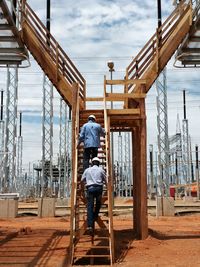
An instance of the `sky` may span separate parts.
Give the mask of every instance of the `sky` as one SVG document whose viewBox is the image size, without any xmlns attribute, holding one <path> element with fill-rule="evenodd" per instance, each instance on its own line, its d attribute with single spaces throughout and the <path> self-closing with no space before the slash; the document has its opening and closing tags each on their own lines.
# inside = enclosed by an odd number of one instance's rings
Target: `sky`
<svg viewBox="0 0 200 267">
<path fill-rule="evenodd" d="M 107 65 L 107 61 L 113 61 L 115 66 L 114 68 L 113 79 L 123 79 L 126 68 L 137 54 L 156 31 L 157 23 L 157 1 L 120 0 L 51 0 L 51 32 L 84 77 L 87 83 L 87 96 L 102 96 L 104 75 L 108 78 L 110 77 Z M 43 75 L 42 71 L 33 58 L 30 56 L 31 67 L 19 70 L 18 110 L 22 112 L 23 119 L 22 124 L 23 146 L 23 166 L 26 171 L 29 165 L 36 162 L 41 159 L 42 143 L 41 135 L 42 127 L 41 123 L 42 105 L 42 93 Z M 199 122 L 200 108 L 200 95 L 199 90 L 200 82 L 199 69 L 178 69 L 173 67 L 174 61 L 173 56 L 167 66 L 168 105 L 169 135 L 174 135 L 176 131 L 177 113 L 182 123 L 183 115 L 182 91 L 186 89 L 187 116 L 189 123 L 189 132 L 191 136 L 193 148 L 195 144 L 199 144 L 199 138 L 200 126 Z M 154 84 L 148 93 L 146 100 L 147 114 L 147 139 L 148 145 L 152 143 L 157 151 L 157 140 L 156 101 L 156 89 Z M 59 150 L 58 142 L 59 132 L 59 125 L 58 121 L 59 113 L 59 101 L 60 97 L 55 88 L 54 93 L 54 114 L 55 118 L 54 129 L 54 159 L 56 160 Z M 40 18 L 45 25 L 46 19 L 46 0 L 28 0 L 27 2 Z M 172 4 L 173 0 L 162 0 L 162 17 L 164 21 L 174 8 Z M 0 88 L 5 90 L 6 86 L 6 69 L 0 68 Z"/>
</svg>

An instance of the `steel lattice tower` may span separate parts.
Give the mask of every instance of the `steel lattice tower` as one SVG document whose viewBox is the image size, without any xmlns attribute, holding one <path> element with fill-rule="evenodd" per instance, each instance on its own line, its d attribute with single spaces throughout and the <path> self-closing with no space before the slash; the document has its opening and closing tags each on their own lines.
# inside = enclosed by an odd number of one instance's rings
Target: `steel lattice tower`
<svg viewBox="0 0 200 267">
<path fill-rule="evenodd" d="M 131 189 L 131 185 L 130 168 L 130 146 L 131 148 L 130 141 L 130 134 L 129 132 L 125 132 L 124 135 L 124 147 L 125 163 L 124 168 L 125 184 L 125 196 L 130 196 Z"/>
<path fill-rule="evenodd" d="M 42 122 L 42 173 L 41 177 L 42 181 L 41 180 L 42 190 L 42 196 L 46 196 L 49 194 L 51 195 L 52 193 L 53 172 L 52 168 L 53 150 L 53 85 L 45 75 L 43 77 L 43 101 Z M 50 191 L 51 192 L 48 192 L 48 187 Z"/>
<path fill-rule="evenodd" d="M 191 174 L 190 169 L 190 149 L 189 138 L 188 125 L 188 121 L 186 117 L 186 107 L 185 94 L 185 90 L 183 90 L 183 104 L 184 118 L 182 121 L 182 127 L 183 133 L 182 138 L 182 142 L 183 160 L 183 177 L 186 183 L 190 183 Z"/>
<path fill-rule="evenodd" d="M 25 185 L 23 184 L 22 169 L 22 164 L 23 148 L 23 138 L 21 130 L 22 130 L 22 124 L 21 126 L 22 120 L 22 114 L 20 111 L 20 116 L 19 129 L 19 133 L 17 143 L 17 190 L 20 191 L 20 189 L 23 193 L 24 189 L 23 191 Z"/>
<path fill-rule="evenodd" d="M 60 197 L 64 197 L 66 194 L 66 173 L 67 149 L 67 106 L 63 99 L 61 97 L 60 102 L 60 120 L 59 139 L 59 189 L 58 196 Z"/>
<path fill-rule="evenodd" d="M 118 139 L 118 168 L 117 175 L 116 188 L 116 192 L 117 196 L 122 196 L 122 188 L 123 182 L 122 184 L 123 176 L 123 157 L 122 140 L 122 136 L 121 132 L 119 132 Z"/>
<path fill-rule="evenodd" d="M 17 109 L 18 87 L 18 70 L 17 66 L 12 68 L 8 68 L 7 71 L 7 85 L 6 106 L 5 129 L 5 135 L 4 152 L 5 156 L 4 165 L 4 188 L 6 191 L 10 191 L 12 192 L 16 191 L 16 149 L 17 127 Z"/>
<path fill-rule="evenodd" d="M 168 118 L 167 99 L 167 95 L 166 74 L 166 69 L 164 69 L 164 70 L 160 75 L 156 81 L 157 97 L 157 110 L 158 114 L 157 117 L 158 139 L 158 150 L 159 154 L 158 157 L 159 169 L 162 186 L 162 187 L 165 186 L 165 192 L 168 197 L 169 193 L 169 175 L 170 171 L 169 164 L 169 148 L 168 127 Z M 161 188 L 161 194 L 164 195 L 164 188 Z"/>
<path fill-rule="evenodd" d="M 3 173 L 4 173 L 3 170 L 4 151 L 4 138 L 5 124 L 3 116 L 3 89 L 1 92 L 1 99 L 0 116 L 0 174 L 1 172 L 0 179 L 0 192 L 2 191 Z"/>
<path fill-rule="evenodd" d="M 72 125 L 71 114 L 71 110 L 72 109 L 68 108 L 67 119 L 67 150 L 66 167 L 66 173 L 67 177 L 66 184 L 66 197 L 70 197 L 71 193 L 71 177 L 72 171 L 71 173 L 72 167 L 71 165 L 72 161 Z"/>
</svg>

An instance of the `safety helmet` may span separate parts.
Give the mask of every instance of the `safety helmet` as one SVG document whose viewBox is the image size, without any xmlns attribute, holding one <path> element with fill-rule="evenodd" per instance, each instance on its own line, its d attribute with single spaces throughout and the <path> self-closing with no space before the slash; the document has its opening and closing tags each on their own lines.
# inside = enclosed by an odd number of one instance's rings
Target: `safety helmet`
<svg viewBox="0 0 200 267">
<path fill-rule="evenodd" d="M 97 157 L 95 157 L 91 160 L 93 161 L 91 162 L 96 161 L 100 162 L 100 159 Z"/>
<path fill-rule="evenodd" d="M 92 115 L 89 115 L 88 119 L 92 119 L 96 120 L 96 119 L 95 115 L 91 114 Z"/>
</svg>

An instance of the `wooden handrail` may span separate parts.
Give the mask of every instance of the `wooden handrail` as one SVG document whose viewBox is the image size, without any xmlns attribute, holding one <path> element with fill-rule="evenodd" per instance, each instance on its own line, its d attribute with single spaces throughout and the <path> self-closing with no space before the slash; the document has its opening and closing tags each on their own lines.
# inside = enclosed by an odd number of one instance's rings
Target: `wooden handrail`
<svg viewBox="0 0 200 267">
<path fill-rule="evenodd" d="M 179 22 L 179 20 L 183 17 L 190 7 L 190 4 L 186 4 L 184 0 L 182 3 L 177 6 L 177 7 L 172 13 L 165 21 L 162 25 L 157 31 L 150 39 L 143 48 L 129 65 L 126 70 L 126 79 L 140 79 L 144 76 L 143 75 L 148 69 L 152 61 L 153 61 L 157 54 L 157 50 L 161 48 L 166 42 L 173 32 Z M 134 88 L 133 84 L 127 85 L 128 89 L 125 90 L 129 92 L 129 90 Z"/>
<path fill-rule="evenodd" d="M 108 118 L 107 108 L 106 103 L 106 78 L 104 75 L 104 98 L 103 96 L 104 104 L 104 126 L 106 134 L 105 138 L 106 156 L 106 168 L 107 182 L 108 202 L 108 212 L 110 220 L 109 221 L 109 231 L 110 245 L 111 265 L 113 264 L 114 260 L 114 244 L 113 229 L 112 210 L 113 200 L 112 202 L 113 195 L 112 197 L 113 187 L 113 177 L 111 160 L 110 151 L 110 118 Z"/>
<path fill-rule="evenodd" d="M 56 67 L 57 67 L 57 73 L 56 78 L 59 74 L 63 76 L 72 87 L 73 82 L 79 83 L 79 96 L 85 103 L 86 89 L 86 82 L 84 78 L 64 51 L 55 39 L 43 24 L 40 20 L 35 13 L 27 3 L 26 1 L 22 1 L 21 7 L 22 17 L 22 23 L 25 21 L 36 35 L 38 40 L 44 49 L 46 51 L 47 51 Z"/>
</svg>

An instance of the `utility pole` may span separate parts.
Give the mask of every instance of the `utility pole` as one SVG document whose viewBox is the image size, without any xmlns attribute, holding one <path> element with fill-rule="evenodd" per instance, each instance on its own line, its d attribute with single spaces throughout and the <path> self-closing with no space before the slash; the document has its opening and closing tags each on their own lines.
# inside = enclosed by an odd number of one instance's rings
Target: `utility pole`
<svg viewBox="0 0 200 267">
<path fill-rule="evenodd" d="M 153 163 L 153 146 L 151 143 L 149 146 L 149 150 L 150 166 L 150 198 L 153 199 L 154 187 L 154 178 Z"/>
<path fill-rule="evenodd" d="M 111 134 L 111 154 L 112 170 L 112 175 L 114 175 L 114 136 L 112 131 Z M 113 72 L 115 71 L 114 67 L 114 63 L 111 61 L 110 60 L 107 64 L 107 65 L 109 69 L 110 74 L 110 78 L 112 81 L 113 77 Z M 110 88 L 110 92 L 113 93 L 113 86 L 111 83 Z M 113 103 L 111 100 L 111 109 L 113 109 Z M 114 179 L 114 178 L 115 177 L 111 178 Z"/>
</svg>

